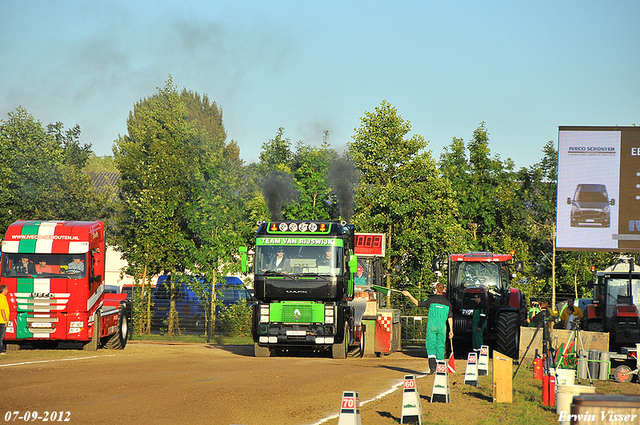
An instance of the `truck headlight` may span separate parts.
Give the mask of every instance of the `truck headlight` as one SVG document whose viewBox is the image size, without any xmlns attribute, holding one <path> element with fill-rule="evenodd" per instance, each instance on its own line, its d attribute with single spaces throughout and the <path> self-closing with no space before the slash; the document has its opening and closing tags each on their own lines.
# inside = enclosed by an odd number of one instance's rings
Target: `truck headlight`
<svg viewBox="0 0 640 425">
<path fill-rule="evenodd" d="M 261 305 L 260 308 L 260 323 L 269 323 L 269 305 Z"/>
<path fill-rule="evenodd" d="M 328 324 L 333 324 L 334 322 L 334 314 L 335 314 L 333 306 L 325 306 L 325 323 Z"/>
</svg>

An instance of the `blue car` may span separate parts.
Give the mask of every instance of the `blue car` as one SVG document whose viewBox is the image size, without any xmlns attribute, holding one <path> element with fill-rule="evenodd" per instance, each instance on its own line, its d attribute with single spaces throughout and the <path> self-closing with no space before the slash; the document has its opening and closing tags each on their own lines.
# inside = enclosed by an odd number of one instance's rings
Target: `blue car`
<svg viewBox="0 0 640 425">
<path fill-rule="evenodd" d="M 180 327 L 189 329 L 202 330 L 205 325 L 205 315 L 206 301 L 202 303 L 200 299 L 193 291 L 190 283 L 177 283 L 176 287 L 175 300 L 175 308 L 178 315 Z M 152 301 L 154 305 L 154 317 L 152 321 L 152 327 L 164 327 L 170 307 L 170 278 L 167 274 L 159 277 L 152 296 Z M 243 302 L 248 303 L 252 302 L 253 298 L 243 282 L 238 277 L 224 277 L 225 282 L 219 282 L 216 286 L 219 298 L 223 306 L 227 307 L 233 304 Z M 216 315 L 220 314 L 220 306 L 216 306 Z"/>
</svg>

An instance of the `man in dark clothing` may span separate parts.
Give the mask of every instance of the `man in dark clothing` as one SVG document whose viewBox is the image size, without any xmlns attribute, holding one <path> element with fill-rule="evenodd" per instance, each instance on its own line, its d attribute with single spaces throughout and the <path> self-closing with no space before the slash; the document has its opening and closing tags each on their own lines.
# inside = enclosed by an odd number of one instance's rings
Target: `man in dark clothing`
<svg viewBox="0 0 640 425">
<path fill-rule="evenodd" d="M 482 294 L 475 294 L 474 298 L 475 302 L 474 311 L 472 319 L 472 342 L 474 351 L 479 351 L 483 343 L 483 336 L 486 325 L 486 315 L 487 309 L 486 304 L 482 298 Z"/>
<path fill-rule="evenodd" d="M 12 269 L 16 274 L 20 274 L 29 275 L 35 274 L 35 266 L 29 259 L 27 255 L 22 255 L 19 262 L 15 262 Z"/>
<path fill-rule="evenodd" d="M 453 314 L 451 302 L 443 296 L 444 287 L 441 283 L 437 283 L 435 287 L 436 293 L 424 301 L 419 302 L 407 290 L 401 291 L 405 296 L 409 297 L 416 306 L 428 308 L 428 312 L 427 331 L 425 344 L 429 361 L 430 372 L 435 373 L 437 363 L 436 360 L 444 360 L 445 356 L 446 331 L 447 321 L 449 324 L 449 338 L 453 339 Z"/>
</svg>

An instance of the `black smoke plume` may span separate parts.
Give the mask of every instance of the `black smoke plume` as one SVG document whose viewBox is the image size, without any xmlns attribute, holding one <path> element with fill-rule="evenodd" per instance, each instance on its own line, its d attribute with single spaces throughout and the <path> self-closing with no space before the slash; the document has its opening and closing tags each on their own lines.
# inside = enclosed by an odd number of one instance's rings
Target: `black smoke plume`
<svg viewBox="0 0 640 425">
<path fill-rule="evenodd" d="M 331 185 L 337 196 L 340 209 L 340 213 L 343 220 L 350 221 L 355 206 L 354 191 L 359 179 L 359 175 L 353 163 L 344 157 L 337 157 L 332 163 L 330 173 L 330 179 Z"/>
<path fill-rule="evenodd" d="M 270 213 L 271 219 L 273 221 L 279 220 L 281 216 L 281 212 L 283 205 L 289 202 L 298 200 L 298 191 L 292 178 L 289 174 L 279 171 L 272 171 L 267 177 L 262 186 L 262 191 Z"/>
</svg>

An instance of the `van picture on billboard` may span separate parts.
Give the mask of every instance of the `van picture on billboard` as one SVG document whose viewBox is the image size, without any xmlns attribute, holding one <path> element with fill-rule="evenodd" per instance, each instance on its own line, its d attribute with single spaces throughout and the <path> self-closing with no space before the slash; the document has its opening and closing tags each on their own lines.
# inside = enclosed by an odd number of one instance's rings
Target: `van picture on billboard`
<svg viewBox="0 0 640 425">
<path fill-rule="evenodd" d="M 570 218 L 570 227 L 576 227 L 580 226 L 589 227 L 610 227 L 610 207 L 615 205 L 615 199 L 609 199 L 607 191 L 606 185 L 602 184 L 586 184 L 582 183 L 577 185 L 573 197 L 567 198 L 567 204 L 571 205 Z"/>
</svg>

